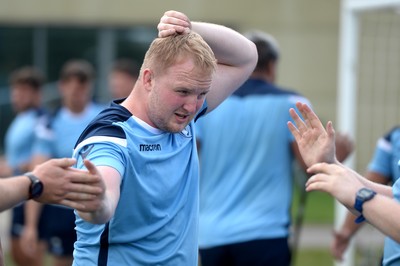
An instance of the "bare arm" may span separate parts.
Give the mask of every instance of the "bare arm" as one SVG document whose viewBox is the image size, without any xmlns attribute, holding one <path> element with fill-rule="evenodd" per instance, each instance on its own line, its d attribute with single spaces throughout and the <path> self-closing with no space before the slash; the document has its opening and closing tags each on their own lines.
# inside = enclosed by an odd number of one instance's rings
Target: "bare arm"
<svg viewBox="0 0 400 266">
<path fill-rule="evenodd" d="M 296 105 L 304 118 L 302 119 L 298 116 L 294 109 L 289 110 L 295 124 L 288 122 L 288 126 L 298 143 L 300 151 L 305 162 L 309 167 L 308 172 L 313 175 L 307 180 L 306 187 L 307 191 L 319 190 L 329 193 L 350 210 L 353 214 L 360 215 L 354 208 L 355 198 L 357 191 L 364 187 L 369 187 L 378 193 L 373 199 L 364 203 L 363 208 L 363 214 L 370 224 L 374 226 L 382 232 L 400 243 L 400 223 L 397 222 L 400 218 L 400 204 L 393 199 L 393 192 L 391 187 L 375 183 L 363 177 L 350 168 L 343 165 L 338 162 L 335 155 L 335 133 L 332 125 L 329 121 L 325 130 L 319 119 L 311 109 L 306 105 L 298 102 Z"/>
<path fill-rule="evenodd" d="M 308 171 L 315 174 L 307 181 L 306 188 L 307 191 L 318 190 L 329 193 L 356 215 L 360 214 L 354 209 L 355 197 L 358 190 L 364 187 L 369 187 L 378 193 L 374 198 L 363 205 L 363 214 L 367 221 L 383 233 L 400 242 L 400 225 L 397 220 L 400 219 L 400 204 L 393 199 L 392 187 L 375 183 L 364 178 L 351 169 L 343 165 L 337 164 L 318 163 L 309 168 Z"/>
<path fill-rule="evenodd" d="M 164 37 L 176 33 L 174 32 L 184 33 L 192 30 L 200 34 L 212 49 L 218 62 L 217 70 L 213 79 L 210 92 L 207 96 L 207 102 L 209 107 L 208 111 L 212 110 L 219 105 L 222 101 L 236 90 L 249 76 L 252 72 L 258 60 L 257 51 L 254 43 L 250 41 L 242 35 L 235 31 L 222 25 L 200 22 L 191 22 L 185 14 L 175 11 L 167 11 L 161 19 L 158 28 L 160 37 Z"/>
<path fill-rule="evenodd" d="M 6 178 L 0 179 L 0 211 L 3 211 L 12 207 L 28 199 L 28 194 L 30 183 L 29 179 L 24 176 L 16 176 L 18 177 Z"/>
<path fill-rule="evenodd" d="M 91 201 L 87 201 L 91 203 L 90 211 L 78 211 L 79 216 L 86 221 L 92 223 L 96 224 L 100 224 L 108 222 L 113 216 L 119 200 L 120 194 L 120 189 L 121 177 L 118 171 L 111 167 L 105 166 L 97 166 L 98 174 L 104 178 L 104 184 L 105 188 L 104 192 Z"/>
<path fill-rule="evenodd" d="M 343 259 L 344 253 L 347 249 L 351 239 L 356 233 L 365 223 L 358 224 L 354 222 L 357 216 L 350 212 L 347 212 L 344 221 L 342 225 L 338 231 L 333 233 L 334 237 L 331 246 L 331 252 L 334 258 L 340 261 Z M 389 179 L 381 174 L 374 172 L 367 172 L 365 177 L 369 180 L 376 183 L 383 184 L 387 184 Z"/>
</svg>

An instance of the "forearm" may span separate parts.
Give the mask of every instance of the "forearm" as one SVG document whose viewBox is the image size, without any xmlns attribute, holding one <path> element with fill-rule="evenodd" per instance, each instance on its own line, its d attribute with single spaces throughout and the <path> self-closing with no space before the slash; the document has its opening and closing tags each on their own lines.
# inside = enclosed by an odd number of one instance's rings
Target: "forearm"
<svg viewBox="0 0 400 266">
<path fill-rule="evenodd" d="M 371 181 L 367 179 L 363 178 L 362 181 L 362 182 L 365 186 L 370 188 L 379 194 L 390 198 L 394 198 L 393 197 L 392 187 L 387 185 L 381 184 L 374 182 Z"/>
<path fill-rule="evenodd" d="M 371 200 L 363 204 L 363 214 L 367 221 L 378 229 L 384 234 L 390 237 L 396 241 L 400 243 L 400 223 L 398 222 L 400 219 L 400 206 L 399 202 L 387 197 L 378 194 Z"/>
<path fill-rule="evenodd" d="M 344 223 L 343 224 L 340 229 L 338 233 L 339 233 L 344 237 L 350 240 L 363 225 L 363 223 L 358 224 L 354 222 L 357 217 L 354 214 L 349 211 L 348 211 L 345 217 Z"/>
<path fill-rule="evenodd" d="M 5 178 L 0 180 L 0 211 L 3 211 L 16 205 L 28 199 L 29 195 L 29 188 L 30 182 L 28 178 L 24 176 L 19 176 L 15 177 Z"/>
<path fill-rule="evenodd" d="M 101 202 L 100 206 L 96 211 L 90 212 L 85 212 L 79 211 L 77 212 L 80 217 L 84 220 L 90 223 L 97 224 L 102 224 L 106 223 L 111 219 L 114 214 L 115 210 L 114 204 L 111 203 L 108 199 L 104 198 Z"/>
<path fill-rule="evenodd" d="M 237 32 L 225 26 L 202 22 L 192 22 L 192 30 L 200 34 L 212 49 L 217 59 L 219 64 L 222 64 L 234 66 L 238 66 L 249 65 L 250 73 L 253 69 L 257 60 L 257 51 L 254 44 L 245 37 Z"/>
<path fill-rule="evenodd" d="M 25 211 L 24 209 L 25 215 L 25 225 L 33 229 L 37 229 L 38 227 L 39 219 L 42 211 L 43 205 L 40 203 L 36 202 L 32 200 L 33 201 L 28 201 L 25 205 Z"/>
</svg>

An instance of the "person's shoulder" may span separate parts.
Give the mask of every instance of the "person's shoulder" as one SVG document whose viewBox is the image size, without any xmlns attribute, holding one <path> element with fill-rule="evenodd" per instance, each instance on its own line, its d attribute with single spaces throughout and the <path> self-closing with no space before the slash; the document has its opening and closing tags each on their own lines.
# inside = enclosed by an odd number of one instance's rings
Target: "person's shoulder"
<svg viewBox="0 0 400 266">
<path fill-rule="evenodd" d="M 131 113 L 126 109 L 120 105 L 115 103 L 111 103 L 110 106 L 104 109 L 93 119 L 82 133 L 76 143 L 76 145 L 88 138 L 93 137 L 101 137 L 105 136 L 113 138 L 125 139 L 126 137 L 125 131 L 123 129 L 118 123 L 122 123 L 126 121 L 131 117 Z"/>
<path fill-rule="evenodd" d="M 395 141 L 400 141 L 400 125 L 397 125 L 393 127 L 382 137 L 385 139 L 390 142 Z"/>
</svg>

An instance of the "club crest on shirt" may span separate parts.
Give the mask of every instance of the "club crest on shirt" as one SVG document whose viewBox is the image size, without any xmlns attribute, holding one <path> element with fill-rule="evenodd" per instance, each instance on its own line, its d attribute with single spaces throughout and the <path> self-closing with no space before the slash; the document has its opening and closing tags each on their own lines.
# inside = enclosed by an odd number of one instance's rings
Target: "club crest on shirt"
<svg viewBox="0 0 400 266">
<path fill-rule="evenodd" d="M 94 144 L 90 144 L 92 145 L 88 145 L 84 147 L 83 147 L 79 153 L 80 157 L 81 155 L 82 160 L 86 159 L 86 158 L 89 154 L 93 148 L 94 146 Z"/>
<path fill-rule="evenodd" d="M 190 126 L 191 125 L 188 125 L 179 133 L 186 137 L 191 137 Z"/>
</svg>

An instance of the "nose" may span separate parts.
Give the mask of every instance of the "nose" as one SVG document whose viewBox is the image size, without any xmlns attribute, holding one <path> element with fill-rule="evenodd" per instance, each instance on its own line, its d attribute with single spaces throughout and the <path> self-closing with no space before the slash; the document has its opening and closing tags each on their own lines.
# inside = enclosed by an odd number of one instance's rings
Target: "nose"
<svg viewBox="0 0 400 266">
<path fill-rule="evenodd" d="M 195 96 L 191 96 L 193 97 L 188 97 L 188 99 L 185 103 L 183 107 L 185 111 L 191 114 L 192 114 L 196 113 L 197 109 L 201 107 L 201 104 L 199 105 L 200 100 Z"/>
</svg>

